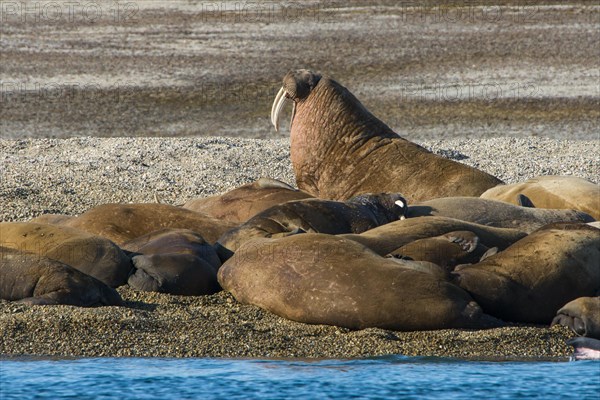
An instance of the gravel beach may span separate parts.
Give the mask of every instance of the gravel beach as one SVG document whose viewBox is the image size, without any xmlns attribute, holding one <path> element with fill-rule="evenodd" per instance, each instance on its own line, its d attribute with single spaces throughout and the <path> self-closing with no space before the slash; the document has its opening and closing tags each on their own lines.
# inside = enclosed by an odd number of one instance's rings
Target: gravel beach
<svg viewBox="0 0 600 400">
<path fill-rule="evenodd" d="M 572 335 L 563 327 L 511 327 L 479 331 L 452 330 L 408 333 L 371 329 L 355 331 L 326 326 L 313 326 L 285 320 L 253 306 L 240 305 L 227 292 L 205 297 L 186 297 L 137 292 L 122 286 L 119 291 L 127 303 L 125 307 L 107 307 L 88 309 L 65 306 L 33 307 L 0 301 L 0 355 L 102 356 L 177 356 L 274 357 L 358 357 L 388 354 L 419 355 L 490 359 L 566 358 L 571 351 L 563 342 Z M 24 220 L 48 212 L 76 215 L 93 206 L 108 202 L 153 202 L 157 198 L 166 203 L 180 204 L 192 198 L 219 193 L 262 176 L 270 176 L 294 184 L 289 157 L 289 140 L 216 138 L 95 138 L 0 140 L 2 168 L 0 172 L 0 196 L 2 204 L 2 220 Z M 572 141 L 536 138 L 496 138 L 492 139 L 457 139 L 421 143 L 434 151 L 494 174 L 511 183 L 542 174 L 576 175 L 597 181 L 600 168 L 600 143 L 596 141 Z"/>
<path fill-rule="evenodd" d="M 45 213 L 77 215 L 92 207 L 110 202 L 157 202 L 180 205 L 191 199 L 221 193 L 265 175 L 294 185 L 287 129 L 277 135 L 270 125 L 268 110 L 287 70 L 306 67 L 331 75 L 355 94 L 368 109 L 404 137 L 442 155 L 489 172 L 510 184 L 540 175 L 573 175 L 600 183 L 600 70 L 598 66 L 600 6 L 594 1 L 560 2 L 477 1 L 449 2 L 428 0 L 420 2 L 373 1 L 240 2 L 142 1 L 96 3 L 92 17 L 77 1 L 25 1 L 1 3 L 0 37 L 0 221 L 25 221 Z M 252 306 L 241 305 L 226 292 L 204 297 L 186 297 L 140 292 L 118 288 L 127 306 L 88 309 L 65 306 L 29 306 L 0 300 L 0 356 L 57 356 L 256 357 L 345 358 L 395 354 L 486 359 L 565 359 L 572 352 L 564 342 L 572 334 L 564 327 L 516 326 L 478 331 L 393 332 L 374 328 L 358 331 L 290 322 Z"/>
</svg>

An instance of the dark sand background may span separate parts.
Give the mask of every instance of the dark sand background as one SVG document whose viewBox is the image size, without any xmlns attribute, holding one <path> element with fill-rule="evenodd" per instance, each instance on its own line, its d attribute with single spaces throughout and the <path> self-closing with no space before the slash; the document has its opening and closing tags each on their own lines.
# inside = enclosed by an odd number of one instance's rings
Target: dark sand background
<svg viewBox="0 0 600 400">
<path fill-rule="evenodd" d="M 308 68 L 330 74 L 351 90 L 372 112 L 406 138 L 415 140 L 457 137 L 539 136 L 568 139 L 597 139 L 600 114 L 599 85 L 600 38 L 599 29 L 600 8 L 595 1 L 554 2 L 550 1 L 300 1 L 240 1 L 144 0 L 122 1 L 26 1 L 2 1 L 0 78 L 2 82 L 1 132 L 2 138 L 94 136 L 228 136 L 254 138 L 273 138 L 268 112 L 283 76 L 289 69 Z"/>
<path fill-rule="evenodd" d="M 291 69 L 307 67 L 333 75 L 373 112 L 403 136 L 447 156 L 482 169 L 513 183 L 544 174 L 576 175 L 597 181 L 600 168 L 599 7 L 596 2 L 443 2 L 343 1 L 273 2 L 125 1 L 118 2 L 6 1 L 0 2 L 0 208 L 0 220 L 25 220 L 46 212 L 76 214 L 103 202 L 154 201 L 156 195 L 164 203 L 180 204 L 191 198 L 219 193 L 267 174 L 293 184 L 286 128 L 277 136 L 269 123 L 269 109 L 284 74 Z M 511 327 L 479 331 L 394 332 L 377 329 L 358 331 L 290 322 L 254 307 L 238 304 L 227 292 L 205 297 L 185 297 L 136 292 L 124 287 L 119 289 L 128 307 L 79 308 L 66 306 L 32 307 L 0 300 L 0 355 L 108 356 L 345 357 L 401 354 L 496 359 L 564 359 L 571 352 L 564 342 L 572 334 L 562 327 Z"/>
</svg>

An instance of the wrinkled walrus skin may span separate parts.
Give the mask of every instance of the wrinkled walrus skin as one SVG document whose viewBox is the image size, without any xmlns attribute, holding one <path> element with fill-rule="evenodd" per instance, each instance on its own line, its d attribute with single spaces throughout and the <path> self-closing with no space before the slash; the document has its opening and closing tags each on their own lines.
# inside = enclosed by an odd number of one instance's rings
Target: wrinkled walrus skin
<svg viewBox="0 0 600 400">
<path fill-rule="evenodd" d="M 246 242 L 219 270 L 218 277 L 222 287 L 242 303 L 253 304 L 285 318 L 311 324 L 323 324 L 358 329 L 373 327 L 405 331 L 453 328 L 479 328 L 497 326 L 500 322 L 482 313 L 480 308 L 465 291 L 433 274 L 412 269 L 409 262 L 381 257 L 358 243 L 332 235 L 307 233 L 274 239 L 262 238 Z"/>
<path fill-rule="evenodd" d="M 347 89 L 329 77 L 307 70 L 290 71 L 283 79 L 283 86 L 273 105 L 272 120 L 277 127 L 281 105 L 287 98 L 295 103 L 291 125 L 291 158 L 298 188 L 316 197 L 337 200 L 344 200 L 361 193 L 395 192 L 404 194 L 409 203 L 442 197 L 459 196 L 478 196 L 488 189 L 502 183 L 499 179 L 469 166 L 434 154 L 420 146 L 402 138 L 384 123 L 371 114 Z"/>
<path fill-rule="evenodd" d="M 574 210 L 543 209 L 539 208 L 530 208 L 509 204 L 504 202 L 473 197 L 451 197 L 431 200 L 408 206 L 407 218 L 421 216 L 442 216 L 489 226 L 515 229 L 529 233 L 547 224 L 561 222 L 590 222 L 594 220 L 591 216 L 583 212 Z"/>
<path fill-rule="evenodd" d="M 568 224 L 560 223 L 546 226 L 515 243 L 507 249 L 476 264 L 457 267 L 453 273 L 457 275 L 456 283 L 470 293 L 486 313 L 506 321 L 545 324 L 550 324 L 559 309 L 568 302 L 579 297 L 594 296 L 600 289 L 600 230 L 584 224 Z"/>
<path fill-rule="evenodd" d="M 212 294 L 221 290 L 217 280 L 216 274 L 221 264 L 216 252 L 199 234 L 187 229 L 171 229 L 167 228 L 143 236 L 124 243 L 122 247 L 132 252 L 135 271 L 128 279 L 129 286 L 137 290 L 150 291 L 180 295 L 205 295 Z"/>
<path fill-rule="evenodd" d="M 384 224 L 403 218 L 406 212 L 406 200 L 399 194 L 389 193 L 367 194 L 354 197 L 345 202 L 334 201 L 319 199 L 310 199 L 287 202 L 270 208 L 260 213 L 245 223 L 223 235 L 218 241 L 220 248 L 219 252 L 224 260 L 244 242 L 253 238 L 280 236 L 301 231 L 305 232 L 334 234 L 351 233 L 360 233 Z"/>
<path fill-rule="evenodd" d="M 0 298 L 10 301 L 17 301 L 34 305 L 50 305 L 63 304 L 83 307 L 102 306 L 118 306 L 123 304 L 122 300 L 117 292 L 100 281 L 56 260 L 35 254 L 4 247 L 0 247 Z"/>
<path fill-rule="evenodd" d="M 203 214 L 171 205 L 153 203 L 151 204 L 104 204 L 91 209 L 77 217 L 66 221 L 64 225 L 82 230 L 99 236 L 106 237 L 120 246 L 125 242 L 163 228 L 176 228 L 189 229 L 202 235 L 208 242 L 213 243 L 225 232 L 238 224 L 216 219 Z"/>
<path fill-rule="evenodd" d="M 189 200 L 182 207 L 194 211 L 204 213 L 215 218 L 241 224 L 257 214 L 273 206 L 290 201 L 306 199 L 313 197 L 276 179 L 265 178 L 261 178 L 253 182 L 239 187 L 229 191 L 221 195 Z"/>
<path fill-rule="evenodd" d="M 484 243 L 489 247 L 497 247 L 501 250 L 506 248 L 528 234 L 514 229 L 491 227 L 445 217 L 431 217 L 416 217 L 392 222 L 359 234 L 347 234 L 339 236 L 359 242 L 368 247 L 379 255 L 384 256 L 410 243 L 420 239 L 435 237 L 455 231 L 471 231 Z"/>
<path fill-rule="evenodd" d="M 578 335 L 598 339 L 600 339 L 600 297 L 581 297 L 571 301 L 558 310 L 556 317 L 553 320 L 551 325 L 561 324 L 568 327 Z"/>
<path fill-rule="evenodd" d="M 117 287 L 126 284 L 132 266 L 130 258 L 116 245 L 108 239 L 69 227 L 29 222 L 2 222 L 0 226 L 0 245 L 41 255 L 64 263 L 113 287 Z"/>
<path fill-rule="evenodd" d="M 514 204 L 517 204 L 519 194 L 525 195 L 532 202 L 535 207 L 551 209 L 572 209 L 581 211 L 587 213 L 597 220 L 600 220 L 600 185 L 596 184 L 585 179 L 572 176 L 539 176 L 520 183 L 499 186 L 488 190 L 481 195 L 482 198 L 498 200 Z"/>
</svg>

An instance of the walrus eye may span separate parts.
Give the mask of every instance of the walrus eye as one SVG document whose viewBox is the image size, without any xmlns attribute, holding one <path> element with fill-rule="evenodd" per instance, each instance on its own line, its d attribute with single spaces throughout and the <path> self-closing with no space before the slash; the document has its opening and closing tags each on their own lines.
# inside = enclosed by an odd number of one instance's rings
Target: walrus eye
<svg viewBox="0 0 600 400">
<path fill-rule="evenodd" d="M 282 86 L 276 96 L 272 106 L 271 115 L 271 121 L 274 126 L 276 131 L 279 132 L 279 123 L 281 111 L 286 103 L 293 101 L 289 98 L 289 94 L 285 88 Z"/>
</svg>

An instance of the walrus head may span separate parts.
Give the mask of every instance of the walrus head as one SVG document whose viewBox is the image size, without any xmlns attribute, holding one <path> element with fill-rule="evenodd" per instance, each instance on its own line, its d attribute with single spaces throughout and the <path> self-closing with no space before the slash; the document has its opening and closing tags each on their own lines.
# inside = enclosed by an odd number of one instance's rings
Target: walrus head
<svg viewBox="0 0 600 400">
<path fill-rule="evenodd" d="M 281 111 L 286 104 L 292 103 L 293 107 L 290 125 L 291 147 L 291 156 L 298 184 L 318 197 L 320 192 L 317 176 L 340 174 L 348 176 L 352 172 L 339 169 L 319 175 L 316 170 L 320 160 L 325 158 L 333 164 L 337 164 L 335 157 L 344 157 L 339 163 L 340 167 L 348 162 L 348 154 L 335 154 L 330 151 L 334 147 L 346 147 L 352 150 L 352 158 L 362 159 L 374 149 L 373 144 L 364 145 L 372 138 L 400 138 L 389 127 L 372 115 L 350 91 L 336 81 L 325 75 L 304 69 L 288 72 L 283 79 L 282 86 L 276 97 L 271 110 L 271 121 L 278 132 Z M 335 196 L 335 198 L 346 199 L 352 195 Z M 369 179 L 365 176 L 361 179 Z"/>
<path fill-rule="evenodd" d="M 407 202 L 403 196 L 397 193 L 384 193 L 374 194 L 368 193 L 355 196 L 348 200 L 349 203 L 360 204 L 364 205 L 372 209 L 375 215 L 383 215 L 386 219 L 381 224 L 387 223 L 386 221 L 402 220 L 406 219 L 408 209 Z"/>
<path fill-rule="evenodd" d="M 293 104 L 293 108 L 290 126 L 294 119 L 296 103 L 304 100 L 316 86 L 321 79 L 321 75 L 305 69 L 288 72 L 283 80 L 283 85 L 277 94 L 272 107 L 271 114 L 271 121 L 277 132 L 279 129 L 279 124 L 280 114 L 284 106 L 291 101 Z"/>
</svg>

